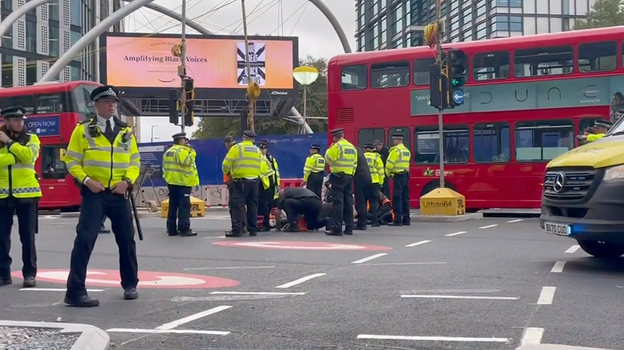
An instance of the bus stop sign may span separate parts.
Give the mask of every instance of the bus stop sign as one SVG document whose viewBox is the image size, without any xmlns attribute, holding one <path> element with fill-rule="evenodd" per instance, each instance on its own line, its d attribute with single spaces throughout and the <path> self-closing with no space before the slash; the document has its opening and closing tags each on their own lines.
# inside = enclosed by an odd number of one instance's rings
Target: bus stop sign
<svg viewBox="0 0 624 350">
<path fill-rule="evenodd" d="M 463 91 L 459 90 L 458 90 L 454 92 L 452 97 L 454 102 L 459 105 L 464 103 L 464 95 Z"/>
</svg>

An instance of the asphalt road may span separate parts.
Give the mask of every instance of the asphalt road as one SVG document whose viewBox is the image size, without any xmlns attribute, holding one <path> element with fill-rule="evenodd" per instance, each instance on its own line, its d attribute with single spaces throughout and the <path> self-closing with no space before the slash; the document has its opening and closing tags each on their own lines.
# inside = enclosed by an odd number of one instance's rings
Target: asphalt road
<svg viewBox="0 0 624 350">
<path fill-rule="evenodd" d="M 143 219 L 146 240 L 137 243 L 141 273 L 140 299 L 124 302 L 115 271 L 118 267 L 117 248 L 112 234 L 101 235 L 90 263 L 89 287 L 102 303 L 99 308 L 78 309 L 62 306 L 64 280 L 75 230 L 75 219 L 42 217 L 38 242 L 40 272 L 38 290 L 19 290 L 19 277 L 14 285 L 0 288 L 0 319 L 32 321 L 87 323 L 109 331 L 115 350 L 162 349 L 458 349 L 513 349 L 521 344 L 548 343 L 617 349 L 624 348 L 621 300 L 624 295 L 624 259 L 614 262 L 603 262 L 589 257 L 568 239 L 542 234 L 536 219 L 497 219 L 444 224 L 416 223 L 412 227 L 370 229 L 354 236 L 328 237 L 320 233 L 278 233 L 235 240 L 221 237 L 228 224 L 226 213 L 219 212 L 191 221 L 199 237 L 166 237 L 163 219 Z M 14 271 L 20 270 L 19 243 L 16 238 L 13 249 Z M 315 242 L 325 242 L 323 250 L 314 250 Z M 225 246 L 230 242 L 239 242 L 244 246 Z M 298 243 L 306 249 L 294 249 Z"/>
</svg>

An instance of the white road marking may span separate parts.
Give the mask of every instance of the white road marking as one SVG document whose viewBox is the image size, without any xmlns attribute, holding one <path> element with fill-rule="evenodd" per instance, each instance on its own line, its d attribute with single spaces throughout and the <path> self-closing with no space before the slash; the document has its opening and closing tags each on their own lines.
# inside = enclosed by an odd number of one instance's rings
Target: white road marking
<svg viewBox="0 0 624 350">
<path fill-rule="evenodd" d="M 20 288 L 20 291 L 30 291 L 49 292 L 66 292 L 66 288 Z M 102 292 L 105 290 L 103 289 L 87 289 L 87 292 Z"/>
<path fill-rule="evenodd" d="M 352 262 L 352 264 L 361 264 L 372 260 L 378 258 L 382 257 L 388 254 L 389 253 L 380 253 L 358 260 Z"/>
<path fill-rule="evenodd" d="M 565 265 L 567 263 L 564 261 L 556 261 L 554 265 L 551 270 L 551 273 L 562 273 Z"/>
<path fill-rule="evenodd" d="M 235 267 L 211 267 L 189 268 L 184 268 L 185 271 L 194 271 L 213 270 L 228 270 L 249 269 L 272 269 L 277 267 L 275 266 L 237 266 L 239 267 L 233 266 Z"/>
<path fill-rule="evenodd" d="M 241 292 L 219 291 L 215 291 L 210 293 L 212 295 L 304 295 L 308 292 L 290 292 L 292 293 L 286 292 Z"/>
<path fill-rule="evenodd" d="M 490 224 L 492 225 L 488 225 L 480 227 L 478 228 L 480 229 L 487 229 L 491 228 L 496 227 L 499 225 L 497 224 Z"/>
<path fill-rule="evenodd" d="M 483 338 L 461 337 L 430 336 L 407 336 L 385 335 L 371 335 L 363 334 L 357 336 L 357 339 L 365 339 L 388 340 L 404 340 L 427 341 L 457 342 L 478 342 L 501 343 L 505 343 L 511 340 L 507 338 Z"/>
<path fill-rule="evenodd" d="M 549 286 L 543 286 L 537 303 L 539 305 L 551 305 L 553 302 L 555 294 L 556 288 L 557 287 Z"/>
<path fill-rule="evenodd" d="M 255 300 L 278 299 L 290 297 L 283 295 L 213 295 L 215 296 L 194 297 L 176 296 L 171 299 L 172 302 L 198 302 L 200 301 L 205 302 L 209 301 L 216 302 L 228 302 L 248 300 Z"/>
<path fill-rule="evenodd" d="M 578 245 L 572 245 L 570 248 L 565 251 L 565 253 L 572 254 L 576 252 L 576 251 L 580 249 L 580 246 Z"/>
<path fill-rule="evenodd" d="M 408 262 L 404 263 L 378 263 L 362 264 L 357 265 L 359 266 L 397 266 L 418 265 L 435 265 L 448 264 L 445 262 Z"/>
<path fill-rule="evenodd" d="M 198 313 L 189 316 L 163 325 L 156 328 L 156 330 L 171 330 L 179 326 L 199 319 L 231 308 L 233 306 L 227 306 L 223 305 Z"/>
<path fill-rule="evenodd" d="M 405 291 L 401 291 L 400 294 L 410 294 L 433 293 L 499 293 L 502 291 L 495 289 L 433 289 L 429 290 L 417 290 Z"/>
<path fill-rule="evenodd" d="M 524 332 L 523 336 L 521 340 L 521 345 L 536 345 L 540 344 L 544 333 L 544 328 L 540 328 L 528 327 Z"/>
<path fill-rule="evenodd" d="M 471 296 L 449 295 L 401 295 L 402 298 L 412 298 L 435 299 L 457 299 L 480 300 L 519 300 L 519 297 L 501 297 L 479 296 Z"/>
<path fill-rule="evenodd" d="M 466 231 L 458 231 L 458 232 L 447 234 L 444 236 L 451 237 L 467 233 Z"/>
<path fill-rule="evenodd" d="M 409 244 L 404 247 L 413 247 L 428 243 L 432 242 L 430 241 L 432 240 L 425 240 L 421 241 Z"/>
<path fill-rule="evenodd" d="M 318 277 L 324 276 L 327 274 L 325 273 L 316 273 L 293 281 L 276 287 L 277 288 L 282 289 L 286 289 L 305 282 Z"/>
<path fill-rule="evenodd" d="M 196 330 L 177 330 L 169 329 L 171 330 L 148 329 L 137 329 L 115 328 L 106 330 L 106 332 L 113 333 L 135 333 L 158 334 L 188 334 L 211 335 L 219 335 L 223 336 L 231 334 L 229 331 L 218 331 Z"/>
<path fill-rule="evenodd" d="M 515 223 L 523 221 L 523 219 L 513 219 L 515 220 L 510 220 L 506 222 L 508 223 Z"/>
</svg>

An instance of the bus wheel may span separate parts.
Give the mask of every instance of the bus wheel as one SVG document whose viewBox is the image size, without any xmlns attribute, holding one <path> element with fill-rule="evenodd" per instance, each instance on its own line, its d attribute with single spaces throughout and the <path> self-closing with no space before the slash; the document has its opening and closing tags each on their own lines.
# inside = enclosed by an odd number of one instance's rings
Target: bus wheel
<svg viewBox="0 0 624 350">
<path fill-rule="evenodd" d="M 624 255 L 624 245 L 620 244 L 616 244 L 608 243 L 597 241 L 591 241 L 577 240 L 581 248 L 587 253 L 597 258 L 606 259 L 614 259 Z"/>
<path fill-rule="evenodd" d="M 439 180 L 435 180 L 430 182 L 425 186 L 421 192 L 421 197 L 436 189 L 440 187 L 440 185 Z M 445 187 L 457 192 L 457 190 L 455 186 L 451 183 L 447 181 L 445 181 Z"/>
</svg>

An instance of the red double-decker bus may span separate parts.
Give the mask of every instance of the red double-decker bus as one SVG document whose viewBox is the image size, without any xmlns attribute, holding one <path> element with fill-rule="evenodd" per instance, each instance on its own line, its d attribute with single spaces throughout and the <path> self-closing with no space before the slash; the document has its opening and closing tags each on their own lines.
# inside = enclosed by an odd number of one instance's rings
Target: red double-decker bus
<svg viewBox="0 0 624 350">
<path fill-rule="evenodd" d="M 471 209 L 498 208 L 540 208 L 545 165 L 552 159 L 575 146 L 575 137 L 599 119 L 613 120 L 624 112 L 624 80 L 623 51 L 624 27 L 609 28 L 448 44 L 443 47 L 463 50 L 469 57 L 464 105 L 444 112 L 444 149 L 446 184 L 466 196 L 466 206 Z M 439 140 L 437 110 L 429 106 L 429 70 L 434 61 L 434 50 L 427 47 L 411 48 L 341 55 L 331 59 L 328 66 L 329 92 L 329 128 L 345 128 L 345 137 L 361 145 L 377 139 L 388 144 L 391 134 L 402 134 L 413 155 L 410 171 L 411 207 L 419 207 L 419 197 L 439 186 Z"/>
<path fill-rule="evenodd" d="M 41 141 L 41 152 L 36 164 L 36 170 L 39 175 L 43 196 L 39 204 L 40 209 L 71 211 L 78 210 L 81 202 L 81 197 L 79 191 L 65 165 L 63 158 L 72 133 L 78 123 L 96 115 L 90 97 L 91 91 L 102 84 L 88 81 L 75 81 L 64 83 L 47 83 L 38 85 L 0 89 L 0 108 L 5 108 L 13 106 L 21 106 L 26 109 L 27 117 L 26 125 L 30 132 L 37 134 Z"/>
</svg>

